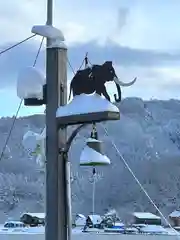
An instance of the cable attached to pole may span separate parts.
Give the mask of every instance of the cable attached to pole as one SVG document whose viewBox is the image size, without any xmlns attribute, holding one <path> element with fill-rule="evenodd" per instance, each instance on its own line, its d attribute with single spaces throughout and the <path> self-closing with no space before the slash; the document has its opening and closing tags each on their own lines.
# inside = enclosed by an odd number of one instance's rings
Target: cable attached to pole
<svg viewBox="0 0 180 240">
<path fill-rule="evenodd" d="M 0 161 L 1 161 L 3 157 L 8 143 L 10 138 L 18 116 L 20 110 L 23 102 L 23 98 L 20 102 L 15 115 L 13 119 L 13 121 L 9 132 L 5 142 L 4 146 L 0 155 Z M 33 66 L 34 68 L 37 62 L 38 56 L 39 58 L 40 50 L 41 50 L 44 39 L 44 36 L 41 41 L 40 45 L 33 64 Z M 0 54 L 4 53 L 13 48 L 21 44 L 26 41 L 35 36 L 35 35 L 32 36 L 11 47 L 7 49 L 0 53 Z"/>
<path fill-rule="evenodd" d="M 18 46 L 27 41 L 36 36 L 36 34 L 34 34 L 29 37 L 13 45 L 9 47 L 4 50 L 1 51 L 0 54 L 1 55 L 14 48 Z"/>
<path fill-rule="evenodd" d="M 176 235 L 174 235 L 178 238 L 176 239 L 180 239 L 180 236 L 178 236 L 177 232 L 172 226 L 164 215 L 160 210 L 152 199 L 149 195 L 145 188 L 144 187 L 136 176 L 132 169 L 131 168 L 128 163 L 123 156 L 117 147 L 115 143 L 109 135 L 107 130 L 103 125 L 102 123 L 101 125 L 106 135 L 110 139 L 111 143 L 115 149 L 119 156 L 122 160 L 126 167 L 133 177 L 137 183 L 140 188 L 144 193 L 146 195 L 150 202 L 158 212 L 162 218 L 163 218 L 166 223 Z"/>
</svg>

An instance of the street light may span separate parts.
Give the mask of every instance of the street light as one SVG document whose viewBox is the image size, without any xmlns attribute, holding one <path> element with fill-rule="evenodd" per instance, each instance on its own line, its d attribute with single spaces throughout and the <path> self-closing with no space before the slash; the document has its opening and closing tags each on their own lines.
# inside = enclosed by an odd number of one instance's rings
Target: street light
<svg viewBox="0 0 180 240">
<path fill-rule="evenodd" d="M 29 106 L 38 106 L 42 105 L 46 103 L 46 99 L 45 94 L 46 96 L 45 90 L 46 92 L 45 86 L 46 80 L 41 71 L 36 69 L 35 67 L 28 67 L 24 69 L 19 73 L 17 81 L 17 96 L 22 100 L 24 100 L 24 105 Z"/>
<path fill-rule="evenodd" d="M 63 33 L 52 26 L 35 26 L 31 29 L 33 33 L 46 37 L 50 40 L 50 44 L 48 44 L 47 50 L 46 81 L 38 71 L 34 68 L 29 69 L 19 75 L 17 87 L 17 93 L 20 98 L 24 100 L 25 105 L 30 106 L 34 106 L 46 104 L 46 129 L 47 133 L 46 142 L 46 169 L 46 226 L 45 231 L 46 239 L 61 240 L 71 239 L 71 214 L 70 191 L 70 165 L 68 159 L 68 154 L 72 141 L 80 130 L 88 124 L 104 121 L 113 120 L 119 120 L 120 116 L 119 109 L 112 103 L 95 93 L 90 95 L 82 94 L 73 98 L 71 102 L 67 104 L 67 48 L 64 43 Z M 81 124 L 73 132 L 67 140 L 67 133 L 66 128 L 71 125 L 76 125 Z M 67 228 L 68 230 L 68 237 L 67 234 Z"/>
</svg>

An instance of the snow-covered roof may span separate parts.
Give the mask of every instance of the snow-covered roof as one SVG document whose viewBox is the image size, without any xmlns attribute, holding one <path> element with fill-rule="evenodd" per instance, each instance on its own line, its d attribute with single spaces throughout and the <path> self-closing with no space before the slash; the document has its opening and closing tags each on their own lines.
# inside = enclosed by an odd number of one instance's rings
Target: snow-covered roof
<svg viewBox="0 0 180 240">
<path fill-rule="evenodd" d="M 124 223 L 120 222 L 115 222 L 114 226 L 122 226 L 120 227 L 125 226 Z"/>
<path fill-rule="evenodd" d="M 81 94 L 74 97 L 71 102 L 64 106 L 60 106 L 57 110 L 56 112 L 56 116 L 59 120 L 61 124 L 62 121 L 63 123 L 68 125 L 73 124 L 77 124 L 77 122 L 81 122 L 82 118 L 85 123 L 84 118 L 86 118 L 86 122 L 91 121 L 98 121 L 114 120 L 118 120 L 120 119 L 119 110 L 116 106 L 107 100 L 107 99 L 103 98 L 97 94 L 93 94 L 89 95 L 85 94 Z M 71 117 L 70 121 L 69 118 L 70 123 L 66 123 L 67 119 L 67 117 Z M 97 119 L 96 113 L 97 115 L 98 113 L 98 120 Z M 102 114 L 102 116 L 99 115 Z"/>
<path fill-rule="evenodd" d="M 160 217 L 151 213 L 147 212 L 134 212 L 133 214 L 136 218 L 145 219 L 162 219 Z"/>
<path fill-rule="evenodd" d="M 23 213 L 22 216 L 26 214 L 32 216 L 33 217 L 37 217 L 43 219 L 45 219 L 45 213 L 32 213 L 26 212 L 28 213 Z"/>
<path fill-rule="evenodd" d="M 168 216 L 171 217 L 180 217 L 180 211 L 174 210 L 176 211 L 174 211 Z"/>
<path fill-rule="evenodd" d="M 102 221 L 102 219 L 100 215 L 90 215 L 88 216 L 93 224 L 100 224 Z"/>
<path fill-rule="evenodd" d="M 76 216 L 81 218 L 86 219 L 86 217 L 82 214 L 77 214 Z"/>
<path fill-rule="evenodd" d="M 6 221 L 4 225 L 8 223 L 10 223 L 22 225 L 23 223 L 21 221 L 11 220 L 10 221 Z"/>
<path fill-rule="evenodd" d="M 146 226 L 141 228 L 141 232 L 152 233 L 162 233 L 167 234 L 168 232 L 164 227 L 157 225 L 148 225 Z"/>
</svg>

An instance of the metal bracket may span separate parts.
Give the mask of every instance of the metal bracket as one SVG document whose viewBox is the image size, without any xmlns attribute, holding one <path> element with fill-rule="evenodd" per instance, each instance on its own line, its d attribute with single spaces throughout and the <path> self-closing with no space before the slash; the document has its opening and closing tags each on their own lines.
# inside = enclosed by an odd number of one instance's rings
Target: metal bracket
<svg viewBox="0 0 180 240">
<path fill-rule="evenodd" d="M 87 126 L 89 124 L 82 124 L 76 128 L 72 133 L 68 139 L 66 143 L 65 147 L 61 148 L 59 148 L 59 154 L 65 154 L 67 155 L 71 146 L 71 144 L 74 139 L 81 129 Z"/>
</svg>

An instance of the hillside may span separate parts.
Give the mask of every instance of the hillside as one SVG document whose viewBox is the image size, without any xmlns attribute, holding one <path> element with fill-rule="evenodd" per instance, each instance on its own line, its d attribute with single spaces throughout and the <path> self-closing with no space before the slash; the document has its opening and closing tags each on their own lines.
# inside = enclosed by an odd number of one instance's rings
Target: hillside
<svg viewBox="0 0 180 240">
<path fill-rule="evenodd" d="M 180 111 L 180 101 L 176 100 L 162 101 L 155 100 L 143 102 L 140 98 L 126 98 L 118 105 L 121 113 L 121 120 L 116 122 L 109 122 L 105 124 L 110 136 L 114 141 L 134 172 L 149 194 L 165 215 L 179 207 L 180 189 Z M 44 117 L 41 115 L 19 118 L 16 123 L 10 140 L 8 145 L 11 151 L 12 158 L 4 157 L 0 163 L 0 222 L 4 221 L 7 216 L 13 216 L 18 217 L 20 212 L 27 211 L 36 212 L 43 211 L 44 201 L 44 174 L 40 170 L 32 156 L 28 155 L 21 145 L 22 136 L 29 129 L 39 133 L 44 126 Z M 101 125 L 98 124 L 98 130 L 100 139 L 104 141 L 104 150 L 112 162 L 111 166 L 98 168 L 99 178 L 96 189 L 96 212 L 102 213 L 108 209 L 113 208 L 118 210 L 120 216 L 125 217 L 132 211 L 148 210 L 156 213 L 154 208 L 140 189 L 111 144 L 110 138 L 106 136 Z M 92 190 L 91 179 L 91 168 L 79 167 L 79 156 L 85 140 L 89 136 L 91 128 L 88 128 L 81 131 L 75 140 L 71 149 L 70 154 L 74 179 L 72 185 L 72 191 L 73 213 L 79 212 L 87 214 L 91 211 L 91 194 Z M 0 121 L 0 150 L 2 148 L 10 128 L 12 122 L 12 118 L 2 118 Z"/>
</svg>

